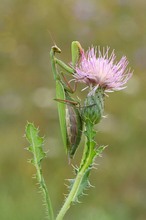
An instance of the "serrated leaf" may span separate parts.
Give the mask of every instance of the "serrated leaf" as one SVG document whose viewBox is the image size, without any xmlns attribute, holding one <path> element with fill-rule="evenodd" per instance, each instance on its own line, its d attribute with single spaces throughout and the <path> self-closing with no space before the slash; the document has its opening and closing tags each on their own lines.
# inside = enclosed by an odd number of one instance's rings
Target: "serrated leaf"
<svg viewBox="0 0 146 220">
<path fill-rule="evenodd" d="M 46 154 L 43 150 L 44 138 L 43 138 L 39 136 L 39 132 L 38 128 L 34 128 L 36 127 L 31 123 L 28 123 L 26 127 L 26 138 L 30 144 L 31 145 L 27 148 L 32 154 L 33 152 L 33 157 L 34 158 L 30 159 L 30 162 L 35 166 L 41 165 L 40 164 L 41 160 L 46 156 Z"/>
<path fill-rule="evenodd" d="M 99 146 L 96 150 L 96 156 L 100 156 L 104 150 L 107 146 Z"/>
<path fill-rule="evenodd" d="M 44 196 L 44 199 L 47 210 L 48 215 L 48 219 L 53 220 L 54 218 L 53 210 L 52 207 L 51 202 L 45 182 L 42 172 L 41 164 L 41 160 L 46 156 L 46 154 L 43 150 L 44 138 L 40 137 L 39 134 L 39 129 L 34 126 L 34 124 L 30 123 L 29 122 L 26 126 L 26 138 L 28 141 L 30 145 L 27 149 L 29 151 L 33 154 L 33 158 L 29 159 L 29 162 L 33 164 L 34 165 L 36 169 L 36 174 L 32 177 L 35 178 L 36 178 L 38 182 L 40 192 L 42 192 Z"/>
<path fill-rule="evenodd" d="M 90 164 L 88 168 L 86 170 L 83 176 L 79 186 L 74 197 L 73 196 L 72 202 L 77 202 L 79 201 L 79 197 L 82 195 L 84 195 L 84 190 L 91 186 L 91 185 L 88 178 L 89 178 L 90 170 L 91 172 L 93 162 L 95 158 L 95 157 L 100 156 L 103 151 L 106 147 L 107 146 L 101 146 L 96 149 L 93 149 L 91 153 L 90 154 Z M 69 184 L 70 182 L 69 189 L 70 190 L 71 190 L 76 180 L 76 178 L 74 179 L 69 179 Z M 76 176 L 77 174 L 78 176 L 78 172 L 80 172 L 82 168 L 83 165 L 78 169 L 75 169 Z M 95 145 L 94 139 L 92 142 L 91 140 L 90 147 L 91 147 Z M 83 160 L 83 163 L 85 162 L 87 158 L 86 158 L 84 162 Z"/>
<path fill-rule="evenodd" d="M 77 202 L 79 201 L 79 197 L 84 194 L 85 193 L 83 193 L 85 189 L 87 189 L 90 185 L 89 179 L 88 179 L 90 172 L 90 168 L 91 170 L 90 166 L 85 172 L 83 176 L 82 180 L 78 189 L 76 192 L 76 194 L 73 199 L 72 202 Z M 71 190 L 72 187 L 75 181 L 75 179 L 69 179 L 69 183 L 70 183 L 69 189 Z"/>
</svg>

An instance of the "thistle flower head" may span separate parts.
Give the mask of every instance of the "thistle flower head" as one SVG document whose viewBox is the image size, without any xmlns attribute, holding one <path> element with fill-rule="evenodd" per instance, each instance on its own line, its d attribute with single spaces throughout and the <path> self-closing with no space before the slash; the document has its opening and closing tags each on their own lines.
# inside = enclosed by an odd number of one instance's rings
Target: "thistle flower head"
<svg viewBox="0 0 146 220">
<path fill-rule="evenodd" d="M 89 86 L 96 87 L 100 87 L 106 91 L 108 92 L 113 91 L 121 90 L 125 88 L 125 85 L 129 79 L 132 75 L 132 74 L 129 69 L 127 69 L 128 64 L 128 60 L 124 55 L 119 62 L 115 62 L 116 58 L 114 51 L 114 49 L 110 55 L 109 54 L 109 47 L 107 47 L 106 51 L 101 52 L 100 48 L 96 48 L 92 47 L 88 51 L 83 53 L 80 62 L 75 68 L 75 72 L 74 76 L 77 81 L 87 84 Z"/>
</svg>

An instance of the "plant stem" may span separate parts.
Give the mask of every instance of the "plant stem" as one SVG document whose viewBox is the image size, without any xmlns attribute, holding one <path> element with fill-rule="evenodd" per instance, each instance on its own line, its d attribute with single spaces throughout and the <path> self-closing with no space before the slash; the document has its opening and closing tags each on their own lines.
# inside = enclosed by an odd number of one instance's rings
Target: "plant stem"
<svg viewBox="0 0 146 220">
<path fill-rule="evenodd" d="M 81 162 L 82 166 L 80 164 L 80 168 L 78 172 L 73 185 L 70 192 L 67 197 L 64 204 L 61 209 L 56 219 L 57 220 L 62 220 L 64 216 L 70 207 L 72 202 L 74 201 L 74 197 L 75 198 L 83 178 L 86 171 L 92 163 L 94 156 L 95 156 L 94 151 L 94 145 L 92 143 L 92 138 L 91 135 L 88 139 L 88 140 L 85 147 L 87 151 L 88 148 L 88 154 L 85 160 L 85 152 L 84 150 Z M 82 164 L 83 162 L 84 160 L 84 164 Z"/>
<path fill-rule="evenodd" d="M 37 173 L 37 177 L 40 187 L 41 188 L 44 195 L 44 198 L 47 210 L 48 216 L 48 220 L 54 220 L 54 215 L 52 206 L 50 197 L 48 191 L 45 181 L 43 177 L 41 168 L 38 166 L 36 167 Z"/>
<path fill-rule="evenodd" d="M 66 200 L 59 213 L 56 219 L 57 220 L 62 220 L 68 209 L 69 209 L 74 197 L 75 197 L 77 191 L 79 187 L 81 182 L 84 175 L 85 170 L 85 166 L 83 170 L 83 167 L 82 169 L 77 175 L 75 181 L 71 190 Z"/>
</svg>

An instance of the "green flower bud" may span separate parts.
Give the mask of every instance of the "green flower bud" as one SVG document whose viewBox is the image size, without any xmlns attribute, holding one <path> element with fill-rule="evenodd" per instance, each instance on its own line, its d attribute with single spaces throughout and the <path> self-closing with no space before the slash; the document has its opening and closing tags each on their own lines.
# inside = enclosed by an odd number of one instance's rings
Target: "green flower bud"
<svg viewBox="0 0 146 220">
<path fill-rule="evenodd" d="M 99 122 L 101 119 L 103 114 L 104 108 L 104 94 L 103 90 L 99 89 L 97 89 L 94 93 L 93 91 L 88 94 L 85 100 L 83 109 L 82 109 L 81 113 L 82 119 L 85 123 L 90 122 L 95 125 L 95 124 L 99 123 Z"/>
</svg>

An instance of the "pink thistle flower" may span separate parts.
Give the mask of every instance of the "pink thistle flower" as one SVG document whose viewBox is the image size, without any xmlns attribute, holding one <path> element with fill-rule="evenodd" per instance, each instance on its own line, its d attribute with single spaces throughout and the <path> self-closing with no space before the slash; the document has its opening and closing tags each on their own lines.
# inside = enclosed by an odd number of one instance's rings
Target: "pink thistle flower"
<svg viewBox="0 0 146 220">
<path fill-rule="evenodd" d="M 108 92 L 120 90 L 124 89 L 126 87 L 125 85 L 132 75 L 132 72 L 130 72 L 130 69 L 127 69 L 128 64 L 128 60 L 124 55 L 119 62 L 115 61 L 116 57 L 113 49 L 112 53 L 109 57 L 109 48 L 108 46 L 105 53 L 103 48 L 103 52 L 102 54 L 100 48 L 96 48 L 92 47 L 85 53 L 84 51 L 82 54 L 82 56 L 79 63 L 75 68 L 75 72 L 74 76 L 77 82 L 78 81 L 84 83 L 91 87 L 101 88 Z"/>
</svg>

